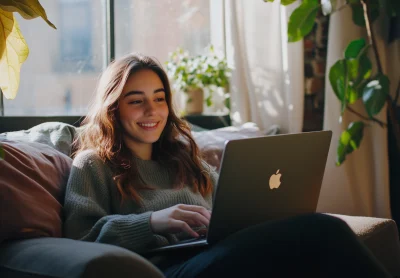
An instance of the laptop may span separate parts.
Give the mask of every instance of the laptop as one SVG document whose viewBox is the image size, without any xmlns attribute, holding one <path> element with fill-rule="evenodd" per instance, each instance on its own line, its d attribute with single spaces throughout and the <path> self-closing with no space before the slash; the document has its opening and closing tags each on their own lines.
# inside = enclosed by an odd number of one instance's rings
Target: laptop
<svg viewBox="0 0 400 278">
<path fill-rule="evenodd" d="M 302 214 L 315 213 L 318 201 L 332 135 L 332 131 L 319 131 L 300 133 L 241 139 L 226 141 L 222 157 L 219 177 L 215 194 L 213 198 L 213 207 L 210 222 L 207 233 L 201 238 L 196 238 L 185 240 L 166 246 L 153 249 L 149 252 L 156 252 L 182 248 L 211 245 L 240 230 L 267 221 L 281 219 Z"/>
</svg>

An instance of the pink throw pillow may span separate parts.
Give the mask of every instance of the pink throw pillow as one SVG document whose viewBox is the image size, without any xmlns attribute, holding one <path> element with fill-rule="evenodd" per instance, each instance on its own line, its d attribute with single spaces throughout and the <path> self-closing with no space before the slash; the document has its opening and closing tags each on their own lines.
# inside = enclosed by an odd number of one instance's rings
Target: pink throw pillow
<svg viewBox="0 0 400 278">
<path fill-rule="evenodd" d="M 61 213 L 63 200 L 63 193 L 69 174 L 72 163 L 72 159 L 49 146 L 39 143 L 10 141 L 6 140 L 1 142 L 5 155 L 4 160 L 0 160 L 0 242 L 12 239 L 31 238 L 44 236 L 47 237 L 62 237 L 62 220 Z"/>
</svg>

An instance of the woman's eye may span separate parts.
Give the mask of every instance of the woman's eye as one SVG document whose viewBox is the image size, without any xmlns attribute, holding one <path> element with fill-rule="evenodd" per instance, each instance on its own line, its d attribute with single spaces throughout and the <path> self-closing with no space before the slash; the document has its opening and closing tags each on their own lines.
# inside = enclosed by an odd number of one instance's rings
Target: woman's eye
<svg viewBox="0 0 400 278">
<path fill-rule="evenodd" d="M 131 101 L 127 104 L 139 104 L 143 101 L 139 100 L 134 100 L 132 101 Z"/>
<path fill-rule="evenodd" d="M 157 98 L 156 100 L 157 102 L 161 102 L 165 101 L 165 98 L 159 97 L 161 98 Z"/>
</svg>

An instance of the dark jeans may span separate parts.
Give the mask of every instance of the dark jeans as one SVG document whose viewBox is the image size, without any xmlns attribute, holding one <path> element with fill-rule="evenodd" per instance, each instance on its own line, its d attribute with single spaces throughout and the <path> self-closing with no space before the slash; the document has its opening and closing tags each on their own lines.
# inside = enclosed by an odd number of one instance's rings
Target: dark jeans
<svg viewBox="0 0 400 278">
<path fill-rule="evenodd" d="M 294 217 L 286 220 L 272 221 L 247 228 L 232 235 L 212 246 L 200 248 L 192 248 L 170 251 L 167 264 L 158 266 L 167 277 L 375 277 L 391 277 L 388 273 L 367 248 L 363 244 L 345 222 L 337 218 L 322 214 L 314 214 Z"/>
</svg>

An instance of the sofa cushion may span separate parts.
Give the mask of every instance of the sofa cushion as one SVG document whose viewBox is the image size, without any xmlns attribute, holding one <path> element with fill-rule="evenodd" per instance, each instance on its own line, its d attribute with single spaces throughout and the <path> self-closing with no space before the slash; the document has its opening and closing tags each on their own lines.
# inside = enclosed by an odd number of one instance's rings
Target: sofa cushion
<svg viewBox="0 0 400 278">
<path fill-rule="evenodd" d="M 62 225 L 61 213 L 64 191 L 72 163 L 72 159 L 49 146 L 40 143 L 3 140 L 0 142 L 4 150 L 5 155 L 4 160 L 0 160 L 0 242 L 10 239 L 27 238 L 44 236 L 61 237 Z"/>
<path fill-rule="evenodd" d="M 73 142 L 76 132 L 77 128 L 71 125 L 65 123 L 59 122 L 47 122 L 35 126 L 27 130 L 16 131 L 12 132 L 8 132 L 0 134 L 0 139 L 6 139 L 15 141 L 34 142 L 42 143 L 52 147 L 57 150 L 69 156 L 71 153 L 71 143 Z"/>
<path fill-rule="evenodd" d="M 219 171 L 223 152 L 226 140 L 242 139 L 246 138 L 255 137 L 265 136 L 263 132 L 258 128 L 256 124 L 250 122 L 237 127 L 232 126 L 211 130 L 205 131 L 201 131 L 197 132 L 192 130 L 192 134 L 195 140 L 198 145 L 204 160 L 209 164 L 214 167 Z"/>
<path fill-rule="evenodd" d="M 80 241 L 62 238 L 39 238 L 35 239 L 19 240 L 2 244 L 0 248 L 0 277 L 82 277 L 86 278 L 91 277 L 148 277 L 154 278 L 163 277 L 162 273 L 148 261 L 135 253 L 120 247 L 104 244 Z"/>
</svg>

